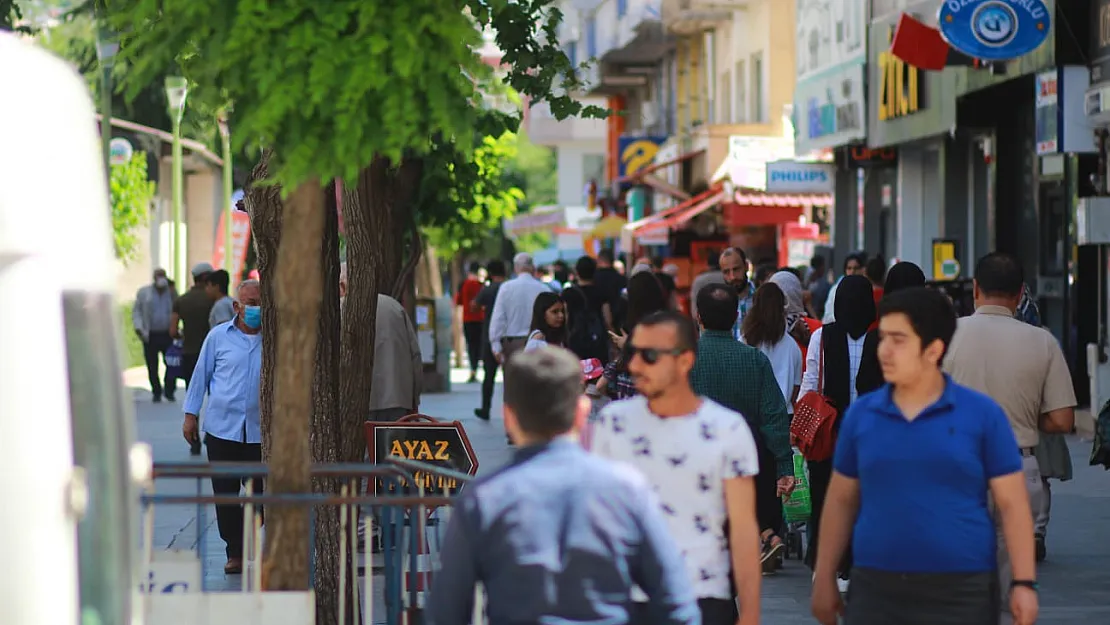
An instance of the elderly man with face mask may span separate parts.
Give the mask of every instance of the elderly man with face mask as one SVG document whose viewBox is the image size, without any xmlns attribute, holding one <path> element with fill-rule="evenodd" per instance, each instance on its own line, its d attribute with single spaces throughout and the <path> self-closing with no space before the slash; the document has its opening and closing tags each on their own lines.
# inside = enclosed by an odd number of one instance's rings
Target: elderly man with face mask
<svg viewBox="0 0 1110 625">
<path fill-rule="evenodd" d="M 167 367 L 164 387 L 159 377 L 159 355 L 163 357 L 173 342 L 170 332 L 176 294 L 171 286 L 164 269 L 158 268 L 153 273 L 152 283 L 139 289 L 133 306 L 132 319 L 135 333 L 143 343 L 143 350 L 154 402 L 161 402 L 163 395 L 170 401 L 174 400 L 176 381 Z"/>
<path fill-rule="evenodd" d="M 259 404 L 262 359 L 261 312 L 261 294 L 259 281 L 247 280 L 240 284 L 234 304 L 236 315 L 232 320 L 214 327 L 203 342 L 194 374 L 194 384 L 189 385 L 185 399 L 183 433 L 185 440 L 191 444 L 199 443 L 202 428 L 209 462 L 262 462 Z M 242 570 L 243 534 L 243 510 L 241 504 L 216 505 L 217 522 L 220 535 L 226 544 L 227 562 L 224 569 L 227 574 L 239 574 Z M 212 479 L 213 494 L 238 494 L 243 480 L 237 477 L 220 476 Z M 198 417 L 207 393 L 208 399 L 203 427 L 199 428 Z M 255 480 L 255 493 L 262 492 L 261 480 Z"/>
</svg>

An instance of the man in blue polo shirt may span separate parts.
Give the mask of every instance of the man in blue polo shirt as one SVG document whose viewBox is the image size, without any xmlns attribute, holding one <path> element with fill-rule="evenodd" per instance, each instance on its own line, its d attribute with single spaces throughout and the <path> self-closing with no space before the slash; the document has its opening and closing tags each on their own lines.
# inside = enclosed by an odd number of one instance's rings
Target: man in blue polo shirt
<svg viewBox="0 0 1110 625">
<path fill-rule="evenodd" d="M 847 625 L 996 625 L 998 620 L 995 532 L 988 507 L 988 494 L 999 511 L 1013 567 L 1010 604 L 1016 625 L 1032 625 L 1038 615 L 1032 522 L 1019 449 L 1005 413 L 991 398 L 953 382 L 939 368 L 956 328 L 956 316 L 948 300 L 939 292 L 917 287 L 891 295 L 881 302 L 878 356 L 887 385 L 853 402 L 841 424 L 834 461 L 834 472 L 824 506 L 812 600 L 813 614 L 824 625 L 834 625 L 842 606 L 836 583 L 836 566 L 851 538 L 854 563 L 845 619 Z"/>
</svg>

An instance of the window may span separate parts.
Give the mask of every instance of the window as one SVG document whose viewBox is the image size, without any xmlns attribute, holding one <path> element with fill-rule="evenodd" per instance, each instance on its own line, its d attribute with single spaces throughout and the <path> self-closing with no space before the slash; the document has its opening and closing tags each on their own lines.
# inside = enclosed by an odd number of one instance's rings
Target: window
<svg viewBox="0 0 1110 625">
<path fill-rule="evenodd" d="M 624 17 L 627 12 L 627 8 L 628 0 L 617 0 L 616 5 L 618 18 Z"/>
<path fill-rule="evenodd" d="M 701 109 L 701 118 L 708 124 L 716 123 L 716 78 L 717 73 L 715 60 L 716 54 L 716 40 L 714 31 L 706 32 L 703 39 L 704 61 L 704 79 L 701 83 L 703 87 L 703 103 Z"/>
<path fill-rule="evenodd" d="M 597 56 L 597 48 L 596 25 L 596 20 L 592 17 L 587 21 L 586 36 L 586 52 L 588 60 L 593 59 Z"/>
<path fill-rule="evenodd" d="M 571 66 L 577 68 L 578 64 L 577 51 L 577 41 L 572 41 L 567 44 L 566 53 L 570 62 Z"/>
<path fill-rule="evenodd" d="M 720 77 L 719 96 L 719 123 L 726 124 L 731 123 L 733 118 L 732 89 L 732 76 L 730 71 L 726 70 Z"/>
<path fill-rule="evenodd" d="M 750 121 L 753 123 L 766 123 L 763 83 L 764 81 L 763 72 L 763 62 L 762 53 L 758 53 L 752 56 L 751 63 L 751 94 Z"/>
<path fill-rule="evenodd" d="M 747 82 L 745 61 L 741 60 L 736 63 L 734 75 L 735 85 L 734 101 L 735 105 L 735 113 L 733 118 L 735 123 L 745 123 L 747 120 Z"/>
</svg>

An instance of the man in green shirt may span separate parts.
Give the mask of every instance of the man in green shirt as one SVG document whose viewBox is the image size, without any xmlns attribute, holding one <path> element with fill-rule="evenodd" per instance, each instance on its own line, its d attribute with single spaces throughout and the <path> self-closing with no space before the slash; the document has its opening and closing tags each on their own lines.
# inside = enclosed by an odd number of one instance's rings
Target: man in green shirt
<svg viewBox="0 0 1110 625">
<path fill-rule="evenodd" d="M 793 456 L 789 438 L 790 420 L 782 393 L 769 360 L 760 350 L 737 341 L 732 332 L 737 315 L 739 297 L 735 288 L 725 284 L 710 284 L 695 295 L 701 332 L 695 364 L 690 374 L 691 384 L 695 392 L 743 415 L 755 437 L 760 461 L 760 470 L 756 480 L 756 499 L 763 543 L 761 553 L 765 573 L 771 573 L 781 565 L 783 544 L 778 534 L 784 528 L 781 496 L 790 494 L 794 486 Z"/>
</svg>

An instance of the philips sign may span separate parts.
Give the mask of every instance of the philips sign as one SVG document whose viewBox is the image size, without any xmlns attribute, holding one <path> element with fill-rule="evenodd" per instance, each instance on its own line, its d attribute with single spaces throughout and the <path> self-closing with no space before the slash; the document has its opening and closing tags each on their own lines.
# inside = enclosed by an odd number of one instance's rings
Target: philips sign
<svg viewBox="0 0 1110 625">
<path fill-rule="evenodd" d="M 786 160 L 767 163 L 766 168 L 767 177 L 766 191 L 773 193 L 834 193 L 834 170 L 832 164 L 816 163 L 804 163 Z"/>
</svg>

